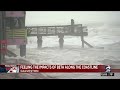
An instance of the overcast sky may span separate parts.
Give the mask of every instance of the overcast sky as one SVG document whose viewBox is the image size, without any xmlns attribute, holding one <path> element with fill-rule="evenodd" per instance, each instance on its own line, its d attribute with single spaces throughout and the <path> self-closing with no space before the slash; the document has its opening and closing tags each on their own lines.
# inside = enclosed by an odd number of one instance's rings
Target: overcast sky
<svg viewBox="0 0 120 90">
<path fill-rule="evenodd" d="M 74 19 L 76 24 L 88 23 L 93 22 L 106 22 L 104 23 L 111 22 L 116 22 L 120 21 L 120 11 L 27 11 L 26 14 L 26 26 L 31 25 L 51 25 L 66 24 L 70 24 L 70 20 L 73 19 Z"/>
</svg>

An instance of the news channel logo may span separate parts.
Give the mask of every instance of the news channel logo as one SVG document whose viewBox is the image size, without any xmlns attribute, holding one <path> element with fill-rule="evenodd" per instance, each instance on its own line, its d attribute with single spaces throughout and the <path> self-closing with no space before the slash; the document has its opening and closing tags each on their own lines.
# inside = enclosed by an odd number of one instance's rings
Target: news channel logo
<svg viewBox="0 0 120 90">
<path fill-rule="evenodd" d="M 12 67 L 7 67 L 4 65 L 0 65 L 0 73 L 19 73 L 19 66 L 16 65 Z"/>
<path fill-rule="evenodd" d="M 14 66 L 10 68 L 7 72 L 8 73 L 19 73 L 19 66 Z"/>
<path fill-rule="evenodd" d="M 111 72 L 111 66 L 110 65 L 106 65 L 105 68 L 105 72 L 100 74 L 102 75 L 100 76 L 114 76 L 114 73 Z"/>
</svg>

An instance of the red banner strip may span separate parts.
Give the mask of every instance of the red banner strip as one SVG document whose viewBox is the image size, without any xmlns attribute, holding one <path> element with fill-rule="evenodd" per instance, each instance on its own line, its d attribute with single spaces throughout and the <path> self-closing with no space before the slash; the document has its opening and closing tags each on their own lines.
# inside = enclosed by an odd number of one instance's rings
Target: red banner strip
<svg viewBox="0 0 120 90">
<path fill-rule="evenodd" d="M 20 72 L 23 73 L 32 72 L 32 73 L 36 72 L 34 73 L 39 72 L 99 72 L 97 73 L 101 72 L 105 72 L 105 68 L 104 67 L 106 66 L 102 65 L 19 65 Z"/>
<path fill-rule="evenodd" d="M 7 44 L 7 40 L 0 40 L 0 44 Z"/>
</svg>

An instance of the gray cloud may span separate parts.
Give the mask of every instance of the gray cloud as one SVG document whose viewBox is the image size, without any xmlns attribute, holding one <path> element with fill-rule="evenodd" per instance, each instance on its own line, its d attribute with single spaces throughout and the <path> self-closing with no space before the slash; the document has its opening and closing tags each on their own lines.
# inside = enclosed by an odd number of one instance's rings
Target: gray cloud
<svg viewBox="0 0 120 90">
<path fill-rule="evenodd" d="M 103 22 L 107 23 L 112 22 L 118 22 L 120 21 L 119 17 L 120 15 L 120 11 L 27 11 L 26 14 L 26 25 L 48 25 L 63 24 L 70 24 L 70 19 L 74 19 L 76 23 L 83 23 L 98 22 Z"/>
</svg>

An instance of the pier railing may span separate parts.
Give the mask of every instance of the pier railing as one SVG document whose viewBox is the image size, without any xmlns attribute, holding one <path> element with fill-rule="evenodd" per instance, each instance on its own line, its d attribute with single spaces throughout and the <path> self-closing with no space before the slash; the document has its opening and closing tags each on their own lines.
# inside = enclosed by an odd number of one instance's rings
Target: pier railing
<svg viewBox="0 0 120 90">
<path fill-rule="evenodd" d="M 77 24 L 73 25 L 64 25 L 50 26 L 26 26 L 27 32 L 28 30 L 28 35 L 31 36 L 37 36 L 38 34 L 44 36 L 54 36 L 59 34 L 60 33 L 64 33 L 64 35 L 80 36 L 83 34 L 83 36 L 88 36 L 88 31 L 87 26 L 82 26 L 82 24 Z M 81 32 L 83 29 L 83 33 Z"/>
</svg>

